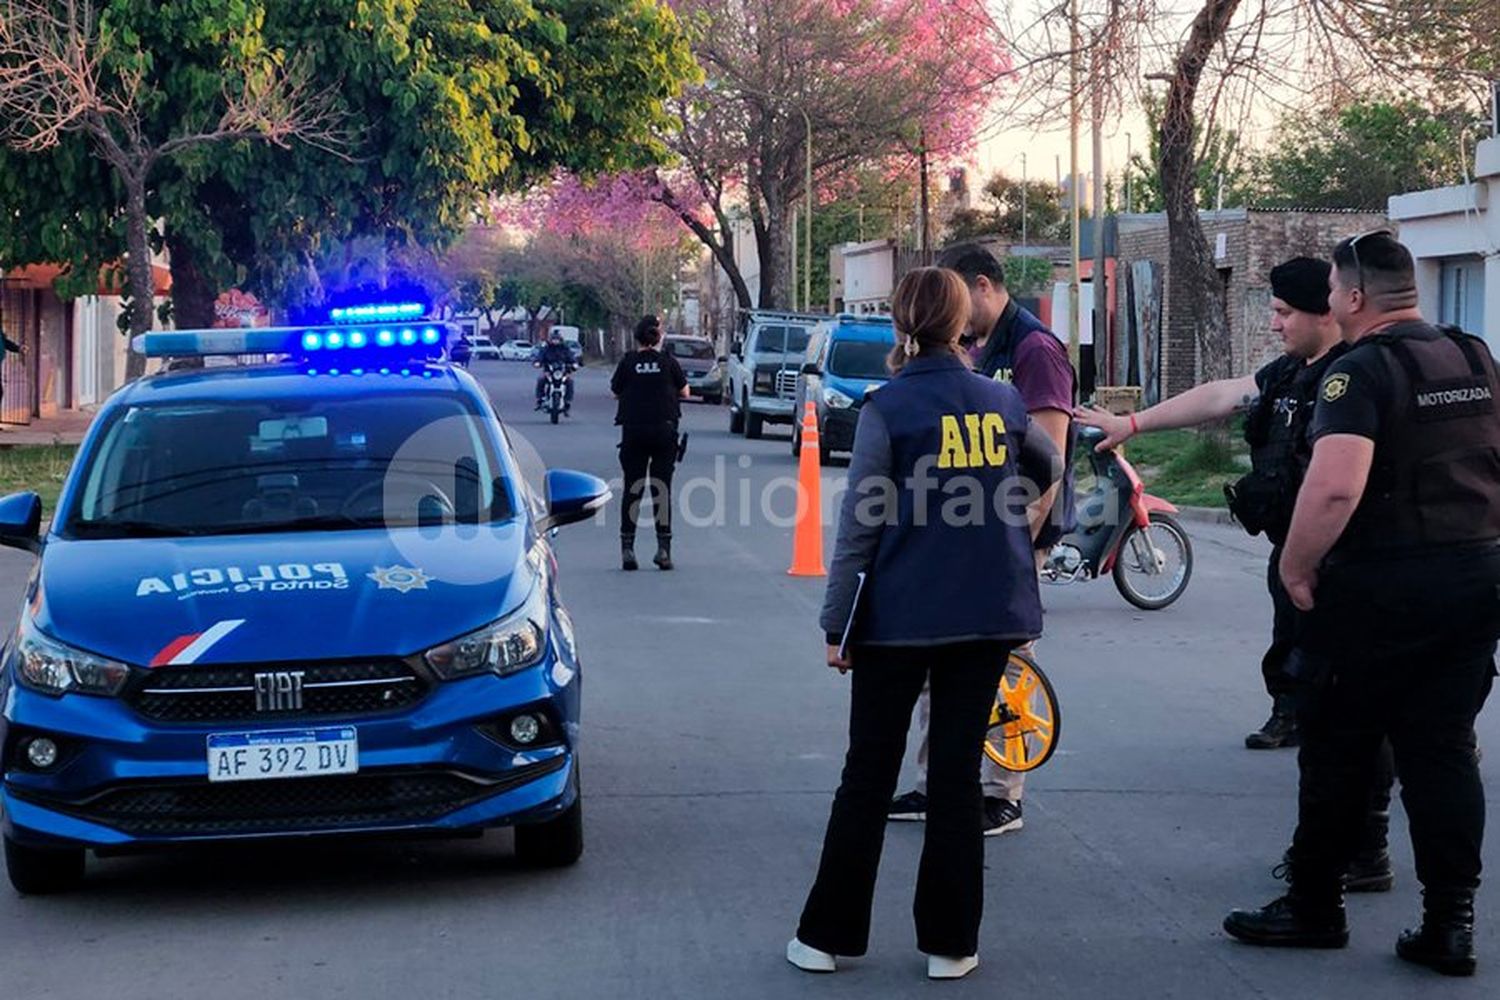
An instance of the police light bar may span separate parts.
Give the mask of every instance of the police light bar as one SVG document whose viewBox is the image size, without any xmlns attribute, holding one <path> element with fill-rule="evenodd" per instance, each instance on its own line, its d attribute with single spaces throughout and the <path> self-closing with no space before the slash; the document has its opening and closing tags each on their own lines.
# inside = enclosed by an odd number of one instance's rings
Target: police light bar
<svg viewBox="0 0 1500 1000">
<path fill-rule="evenodd" d="M 391 322 L 359 327 L 283 327 L 275 328 L 187 330 L 152 332 L 136 336 L 132 343 L 132 350 L 147 357 L 193 357 L 251 355 L 287 355 L 302 359 L 328 357 L 355 352 L 397 360 L 431 356 L 441 352 L 450 332 L 444 323 L 403 323 Z"/>
<path fill-rule="evenodd" d="M 332 323 L 358 323 L 396 321 L 409 321 L 419 319 L 427 313 L 427 307 L 420 303 L 383 303 L 344 307 L 337 307 L 330 310 L 329 316 Z"/>
</svg>

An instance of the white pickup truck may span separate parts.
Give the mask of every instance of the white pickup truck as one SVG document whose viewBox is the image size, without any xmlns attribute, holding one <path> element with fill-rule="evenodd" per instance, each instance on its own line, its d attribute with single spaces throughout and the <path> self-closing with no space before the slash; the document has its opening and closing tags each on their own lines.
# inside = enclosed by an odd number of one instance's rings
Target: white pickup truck
<svg viewBox="0 0 1500 1000">
<path fill-rule="evenodd" d="M 732 346 L 729 364 L 730 431 L 753 439 L 760 438 L 765 424 L 793 424 L 797 418 L 795 411 L 796 382 L 813 327 L 826 316 L 765 310 L 753 310 L 742 314 L 741 333 Z"/>
</svg>

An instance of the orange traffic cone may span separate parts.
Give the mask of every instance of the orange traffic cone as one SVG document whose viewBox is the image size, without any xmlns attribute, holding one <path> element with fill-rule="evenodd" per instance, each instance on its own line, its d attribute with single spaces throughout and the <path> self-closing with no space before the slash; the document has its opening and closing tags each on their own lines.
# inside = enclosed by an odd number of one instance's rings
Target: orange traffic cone
<svg viewBox="0 0 1500 1000">
<path fill-rule="evenodd" d="M 819 436 L 814 402 L 805 403 L 801 432 L 801 446 L 799 460 L 798 509 L 794 535 L 793 559 L 788 574 L 798 576 L 826 576 L 823 557 L 820 487 Z"/>
</svg>

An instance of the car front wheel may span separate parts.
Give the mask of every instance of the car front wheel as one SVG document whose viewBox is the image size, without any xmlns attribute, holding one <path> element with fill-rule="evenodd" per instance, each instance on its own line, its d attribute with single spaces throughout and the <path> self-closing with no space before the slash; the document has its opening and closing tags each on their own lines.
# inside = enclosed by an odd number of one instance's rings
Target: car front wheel
<svg viewBox="0 0 1500 1000">
<path fill-rule="evenodd" d="M 78 887 L 84 880 L 86 860 L 84 848 L 37 848 L 21 844 L 7 837 L 4 841 L 4 852 L 9 879 L 16 890 L 25 895 L 45 895 L 65 892 Z"/>
<path fill-rule="evenodd" d="M 540 823 L 520 825 L 515 828 L 516 857 L 527 866 L 542 868 L 566 867 L 576 863 L 583 851 L 582 797 L 580 792 L 571 806 L 554 818 Z"/>
</svg>

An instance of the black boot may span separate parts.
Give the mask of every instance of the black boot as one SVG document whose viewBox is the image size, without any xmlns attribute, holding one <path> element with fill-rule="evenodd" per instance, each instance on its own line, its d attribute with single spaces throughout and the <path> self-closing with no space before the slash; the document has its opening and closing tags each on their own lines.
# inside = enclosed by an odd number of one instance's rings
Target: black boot
<svg viewBox="0 0 1500 1000">
<path fill-rule="evenodd" d="M 622 539 L 622 569 L 626 571 L 634 571 L 638 569 L 638 565 L 633 548 L 634 543 L 632 539 Z"/>
<path fill-rule="evenodd" d="M 1357 854 L 1342 878 L 1343 889 L 1347 893 L 1373 893 L 1390 891 L 1394 882 L 1394 872 L 1387 852 L 1383 849 Z M 1291 847 L 1284 852 L 1280 862 L 1272 870 L 1272 876 L 1277 879 L 1290 882 Z"/>
<path fill-rule="evenodd" d="M 1298 746 L 1298 735 L 1295 714 L 1289 700 L 1279 696 L 1274 703 L 1272 713 L 1261 729 L 1246 736 L 1244 745 L 1250 749 L 1270 749 Z"/>
<path fill-rule="evenodd" d="M 658 549 L 653 559 L 654 564 L 661 570 L 666 571 L 674 569 L 671 554 L 671 543 L 670 538 L 658 538 Z"/>
<path fill-rule="evenodd" d="M 1477 961 L 1473 942 L 1474 894 L 1472 890 L 1438 892 L 1424 890 L 1424 915 L 1420 928 L 1403 931 L 1396 944 L 1396 954 L 1406 961 L 1425 966 L 1449 976 L 1470 976 L 1475 973 Z"/>
<path fill-rule="evenodd" d="M 1341 898 L 1315 902 L 1290 893 L 1257 910 L 1234 910 L 1223 921 L 1224 930 L 1237 939 L 1254 945 L 1312 948 L 1341 948 L 1347 945 L 1349 938 L 1344 907 Z"/>
</svg>

